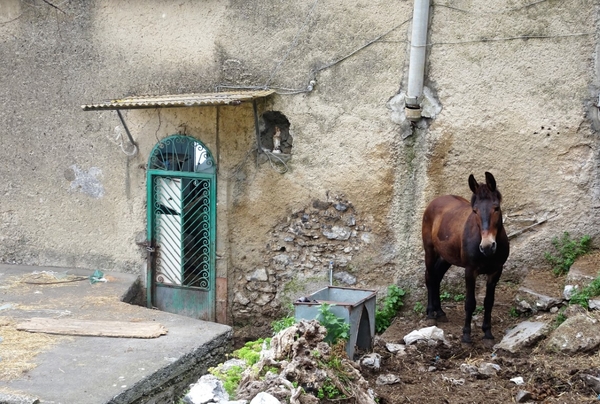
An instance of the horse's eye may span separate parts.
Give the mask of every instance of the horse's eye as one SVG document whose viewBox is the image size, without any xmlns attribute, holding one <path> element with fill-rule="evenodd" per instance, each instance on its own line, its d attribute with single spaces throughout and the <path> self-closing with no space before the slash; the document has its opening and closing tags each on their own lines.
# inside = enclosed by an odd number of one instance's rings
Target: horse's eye
<svg viewBox="0 0 600 404">
<path fill-rule="evenodd" d="M 494 209 L 494 211 L 498 212 L 500 209 L 500 207 L 499 206 L 495 206 Z"/>
</svg>

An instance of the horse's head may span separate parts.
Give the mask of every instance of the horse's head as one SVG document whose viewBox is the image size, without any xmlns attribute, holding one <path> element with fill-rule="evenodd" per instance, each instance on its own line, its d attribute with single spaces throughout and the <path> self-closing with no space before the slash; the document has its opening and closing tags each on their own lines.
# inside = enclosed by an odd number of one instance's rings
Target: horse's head
<svg viewBox="0 0 600 404">
<path fill-rule="evenodd" d="M 486 184 L 479 184 L 471 173 L 469 177 L 469 186 L 473 193 L 471 200 L 471 206 L 475 215 L 477 224 L 480 230 L 481 238 L 479 249 L 485 256 L 490 256 L 494 254 L 497 246 L 496 239 L 498 233 L 502 226 L 502 214 L 500 206 L 502 198 L 500 193 L 497 189 L 495 179 L 491 173 L 485 172 Z"/>
</svg>

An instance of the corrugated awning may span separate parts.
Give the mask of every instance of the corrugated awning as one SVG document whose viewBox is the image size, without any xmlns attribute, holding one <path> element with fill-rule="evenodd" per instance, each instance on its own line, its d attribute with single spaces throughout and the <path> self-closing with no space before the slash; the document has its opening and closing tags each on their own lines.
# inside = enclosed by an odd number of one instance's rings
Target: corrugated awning
<svg viewBox="0 0 600 404">
<path fill-rule="evenodd" d="M 255 91 L 225 92 L 180 94 L 174 95 L 141 96 L 129 97 L 96 103 L 82 105 L 83 111 L 98 110 L 142 109 L 144 108 L 189 107 L 219 105 L 236 105 L 259 98 L 264 98 L 276 92 L 273 90 L 257 90 Z"/>
</svg>

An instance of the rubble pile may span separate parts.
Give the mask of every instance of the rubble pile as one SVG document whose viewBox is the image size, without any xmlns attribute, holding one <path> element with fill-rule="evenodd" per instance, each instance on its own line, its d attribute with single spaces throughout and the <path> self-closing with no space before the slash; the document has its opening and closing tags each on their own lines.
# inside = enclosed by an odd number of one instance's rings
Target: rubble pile
<svg viewBox="0 0 600 404">
<path fill-rule="evenodd" d="M 374 394 L 369 388 L 368 383 L 360 373 L 359 365 L 348 358 L 342 345 L 331 346 L 324 341 L 327 331 L 317 320 L 299 322 L 275 335 L 271 340 L 270 347 L 262 351 L 260 359 L 255 365 L 245 367 L 236 394 L 236 401 L 230 401 L 221 394 L 219 399 L 210 398 L 211 401 L 197 401 L 189 394 L 183 399 L 189 404 L 221 403 L 250 403 L 267 402 L 265 393 L 282 403 L 299 404 L 315 404 L 328 402 L 366 404 L 376 404 Z M 207 394 L 201 395 L 206 398 Z"/>
<path fill-rule="evenodd" d="M 317 320 L 302 321 L 272 337 L 270 349 L 263 351 L 261 359 L 257 364 L 245 371 L 237 393 L 237 399 L 249 399 L 261 392 L 269 393 L 283 402 L 294 404 L 309 404 L 321 402 L 319 396 L 327 393 L 338 392 L 338 402 L 344 397 L 360 404 L 375 404 L 374 398 L 368 389 L 368 383 L 362 376 L 354 362 L 348 359 L 343 349 L 336 349 L 340 346 L 331 347 L 324 341 L 327 331 Z"/>
</svg>

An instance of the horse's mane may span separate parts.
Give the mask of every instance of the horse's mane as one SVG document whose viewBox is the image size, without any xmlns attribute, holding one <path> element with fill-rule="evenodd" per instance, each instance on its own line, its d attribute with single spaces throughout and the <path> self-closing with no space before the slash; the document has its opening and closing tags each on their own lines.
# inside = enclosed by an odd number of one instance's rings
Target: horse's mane
<svg viewBox="0 0 600 404">
<path fill-rule="evenodd" d="M 477 188 L 477 192 L 472 194 L 471 201 L 471 206 L 474 206 L 476 199 L 483 200 L 492 200 L 497 199 L 500 204 L 502 200 L 501 193 L 496 189 L 492 191 L 487 184 L 480 184 Z"/>
</svg>

